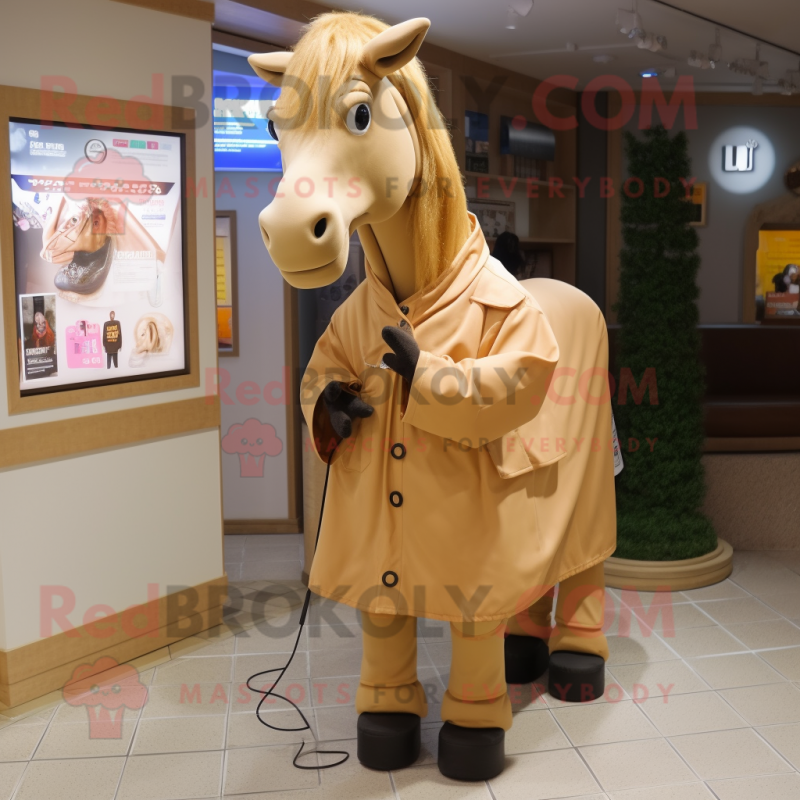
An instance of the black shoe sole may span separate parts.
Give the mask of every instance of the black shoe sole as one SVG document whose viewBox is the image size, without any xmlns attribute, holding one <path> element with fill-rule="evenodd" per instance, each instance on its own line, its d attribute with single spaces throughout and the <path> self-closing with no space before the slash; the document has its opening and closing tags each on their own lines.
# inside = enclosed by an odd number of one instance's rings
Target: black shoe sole
<svg viewBox="0 0 800 800">
<path fill-rule="evenodd" d="M 499 727 L 485 728 L 465 728 L 446 721 L 439 732 L 438 757 L 438 766 L 441 774 L 451 779 L 463 781 L 483 781 L 496 777 L 503 770 L 505 763 L 504 740 L 505 731 Z"/>
<path fill-rule="evenodd" d="M 577 703 L 590 702 L 602 696 L 605 688 L 605 661 L 597 655 L 567 651 L 556 651 L 551 654 L 549 672 L 548 691 L 551 696 L 564 701 Z"/>
<path fill-rule="evenodd" d="M 549 652 L 547 643 L 537 637 L 510 635 L 505 638 L 504 646 L 505 660 L 505 678 L 507 684 L 525 684 L 534 682 L 538 679 L 547 671 L 549 664 Z"/>
<path fill-rule="evenodd" d="M 418 759 L 421 746 L 420 717 L 410 713 L 379 713 L 365 712 L 359 715 L 357 726 L 357 756 L 361 764 L 374 770 L 387 771 L 400 769 L 410 766 Z"/>
</svg>

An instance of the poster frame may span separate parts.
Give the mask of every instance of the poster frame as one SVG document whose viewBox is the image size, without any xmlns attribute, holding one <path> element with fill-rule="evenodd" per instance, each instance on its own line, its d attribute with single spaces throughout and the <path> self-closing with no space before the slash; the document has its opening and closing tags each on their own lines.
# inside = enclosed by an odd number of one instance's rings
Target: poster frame
<svg viewBox="0 0 800 800">
<path fill-rule="evenodd" d="M 73 118 L 69 124 L 107 130 L 128 129 L 134 131 L 176 134 L 183 136 L 182 195 L 184 320 L 186 348 L 184 370 L 161 376 L 144 375 L 134 380 L 99 382 L 93 386 L 55 387 L 50 391 L 33 393 L 23 392 L 20 387 L 21 345 L 17 329 L 17 290 L 15 276 L 13 224 L 11 202 L 10 151 L 8 124 L 16 118 L 38 120 L 40 125 L 52 123 L 44 112 L 55 104 L 39 90 L 0 85 L 0 123 L 3 127 L 0 137 L 0 288 L 2 292 L 3 330 L 8 415 L 38 411 L 196 387 L 200 385 L 199 360 L 196 231 L 196 197 L 189 187 L 195 187 L 195 137 L 193 111 L 183 108 L 153 105 L 146 109 L 147 117 L 142 120 L 139 105 L 131 100 L 130 113 L 127 101 L 103 97 L 107 108 L 117 108 L 116 119 L 105 125 L 88 120 L 87 108 L 97 107 L 97 98 L 77 94 L 68 107 Z M 158 124 L 154 125 L 152 119 L 158 112 Z"/>
<path fill-rule="evenodd" d="M 224 210 L 216 209 L 215 218 L 228 218 L 230 229 L 230 249 L 231 255 L 230 272 L 232 317 L 231 322 L 232 348 L 220 348 L 218 343 L 218 357 L 239 357 L 239 327 L 238 323 L 239 315 L 238 280 L 237 225 L 237 216 L 235 210 Z"/>
</svg>

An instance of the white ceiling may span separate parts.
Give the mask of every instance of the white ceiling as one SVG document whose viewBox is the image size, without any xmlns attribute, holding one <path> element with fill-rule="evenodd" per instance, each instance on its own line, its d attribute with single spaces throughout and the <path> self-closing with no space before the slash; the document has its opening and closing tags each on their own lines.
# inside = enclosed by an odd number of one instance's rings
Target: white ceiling
<svg viewBox="0 0 800 800">
<path fill-rule="evenodd" d="M 724 64 L 737 57 L 754 58 L 755 50 L 753 39 L 721 28 L 723 59 L 714 71 L 690 68 L 686 62 L 690 49 L 706 53 L 714 38 L 714 26 L 651 0 L 639 0 L 638 8 L 645 30 L 668 37 L 668 50 L 655 54 L 632 46 L 615 24 L 617 7 L 631 8 L 633 0 L 534 0 L 532 13 L 518 20 L 516 31 L 506 29 L 508 0 L 364 0 L 334 0 L 338 7 L 371 13 L 392 24 L 415 16 L 427 16 L 433 22 L 427 40 L 443 47 L 541 79 L 561 73 L 577 77 L 581 87 L 598 75 L 613 73 L 638 86 L 642 69 L 676 67 L 676 75 L 693 75 L 698 90 L 749 89 L 753 80 L 730 72 Z M 667 0 L 702 15 L 790 49 L 800 51 L 800 0 Z M 278 44 L 290 44 L 297 25 L 276 29 L 275 15 L 244 6 L 230 0 L 217 0 L 217 26 L 228 31 L 270 40 Z M 770 80 L 765 82 L 765 91 L 776 91 L 776 79 L 800 68 L 800 57 L 767 45 L 761 45 L 761 59 L 770 62 Z M 613 56 L 611 63 L 599 64 L 592 60 L 595 55 Z M 567 51 L 567 42 L 577 44 L 576 52 Z M 669 87 L 671 80 L 661 77 L 662 85 Z M 800 85 L 800 74 L 795 74 L 795 83 Z"/>
</svg>

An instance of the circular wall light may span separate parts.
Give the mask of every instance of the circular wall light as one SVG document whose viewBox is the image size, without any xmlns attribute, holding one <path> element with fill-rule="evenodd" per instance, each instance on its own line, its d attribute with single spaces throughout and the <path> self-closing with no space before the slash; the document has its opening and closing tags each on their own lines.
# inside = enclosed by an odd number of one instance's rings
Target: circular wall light
<svg viewBox="0 0 800 800">
<path fill-rule="evenodd" d="M 773 175 L 776 161 L 775 149 L 767 136 L 759 129 L 749 126 L 734 126 L 726 130 L 714 139 L 708 155 L 708 164 L 713 180 L 726 191 L 737 194 L 745 194 L 754 192 L 762 188 Z"/>
</svg>

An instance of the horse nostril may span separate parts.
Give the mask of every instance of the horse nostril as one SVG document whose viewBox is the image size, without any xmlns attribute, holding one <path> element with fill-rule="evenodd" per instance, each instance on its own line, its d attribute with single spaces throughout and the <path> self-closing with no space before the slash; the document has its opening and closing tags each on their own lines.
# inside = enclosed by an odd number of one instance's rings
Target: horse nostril
<svg viewBox="0 0 800 800">
<path fill-rule="evenodd" d="M 321 238 L 325 232 L 327 224 L 326 218 L 322 216 L 317 222 L 314 228 L 314 234 L 316 238 Z"/>
</svg>

